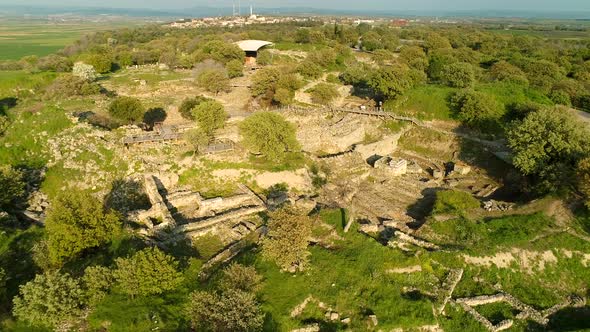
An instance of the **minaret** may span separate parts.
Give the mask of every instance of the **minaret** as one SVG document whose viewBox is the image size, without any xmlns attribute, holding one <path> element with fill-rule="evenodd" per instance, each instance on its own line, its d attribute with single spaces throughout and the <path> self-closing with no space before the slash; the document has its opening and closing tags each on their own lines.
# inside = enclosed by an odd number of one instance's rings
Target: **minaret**
<svg viewBox="0 0 590 332">
<path fill-rule="evenodd" d="M 241 16 L 241 0 L 239 0 L 238 3 L 238 16 Z"/>
<path fill-rule="evenodd" d="M 253 16 L 253 7 L 254 6 L 250 5 L 250 16 Z"/>
</svg>

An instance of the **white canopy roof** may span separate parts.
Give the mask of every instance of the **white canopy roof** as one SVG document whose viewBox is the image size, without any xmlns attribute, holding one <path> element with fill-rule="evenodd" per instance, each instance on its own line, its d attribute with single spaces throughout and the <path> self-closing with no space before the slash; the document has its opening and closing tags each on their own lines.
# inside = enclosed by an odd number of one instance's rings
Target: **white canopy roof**
<svg viewBox="0 0 590 332">
<path fill-rule="evenodd" d="M 259 40 L 243 40 L 235 43 L 244 51 L 247 52 L 255 52 L 259 50 L 260 48 L 274 44 L 271 42 Z"/>
</svg>

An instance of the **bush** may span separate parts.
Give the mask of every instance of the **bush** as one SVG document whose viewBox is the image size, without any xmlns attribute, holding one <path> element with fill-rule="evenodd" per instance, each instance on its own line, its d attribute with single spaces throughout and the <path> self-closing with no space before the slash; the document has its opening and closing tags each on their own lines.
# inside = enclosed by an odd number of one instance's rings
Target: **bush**
<svg viewBox="0 0 590 332">
<path fill-rule="evenodd" d="M 201 96 L 196 96 L 198 97 L 184 99 L 179 108 L 179 111 L 181 115 L 184 119 L 191 120 L 195 120 L 194 116 L 193 115 L 192 110 L 202 102 L 211 101 L 212 99 Z"/>
<path fill-rule="evenodd" d="M 475 73 L 472 65 L 465 63 L 455 63 L 444 66 L 441 75 L 441 79 L 448 85 L 452 87 L 464 88 L 472 86 L 475 82 Z"/>
<path fill-rule="evenodd" d="M 500 61 L 491 66 L 489 71 L 489 75 L 493 80 L 510 82 L 523 85 L 528 85 L 528 80 L 525 73 L 519 68 L 505 61 Z"/>
<path fill-rule="evenodd" d="M 52 84 L 47 87 L 45 91 L 45 97 L 50 99 L 71 97 L 78 96 L 82 96 L 95 95 L 100 93 L 100 86 L 97 84 L 79 77 L 70 74 L 66 74 L 59 77 L 52 82 Z"/>
<path fill-rule="evenodd" d="M 340 96 L 337 88 L 333 84 L 323 83 L 319 83 L 313 87 L 308 91 L 311 95 L 312 101 L 317 104 L 326 105 L 330 105 L 334 100 Z"/>
<path fill-rule="evenodd" d="M 92 65 L 89 65 L 82 62 L 76 62 L 73 67 L 73 72 L 71 73 L 75 76 L 87 81 L 94 81 L 97 77 L 98 76 L 96 71 Z"/>
<path fill-rule="evenodd" d="M 305 215 L 301 215 L 294 211 L 285 209 L 281 209 L 271 214 L 268 226 L 268 235 L 263 239 L 262 246 L 262 253 L 263 257 L 276 263 L 282 270 L 294 272 L 304 270 L 308 263 L 309 257 L 311 254 L 308 249 L 309 242 L 312 232 L 312 222 L 311 218 Z"/>
<path fill-rule="evenodd" d="M 251 152 L 262 154 L 270 160 L 281 159 L 285 157 L 286 152 L 294 151 L 300 148 L 296 138 L 296 130 L 294 126 L 277 113 L 267 112 L 257 112 L 242 122 L 239 126 L 240 133 L 243 139 L 243 143 Z"/>
<path fill-rule="evenodd" d="M 509 146 L 514 153 L 513 162 L 514 166 L 524 174 L 530 177 L 533 182 L 535 191 L 539 194 L 567 190 L 575 184 L 575 171 L 579 161 L 590 153 L 590 141 L 584 124 L 577 119 L 569 112 L 561 108 L 543 109 L 529 114 L 521 121 L 517 121 L 512 124 L 506 134 Z"/>
<path fill-rule="evenodd" d="M 80 254 L 87 249 L 97 247 L 106 243 L 118 232 L 121 226 L 121 222 L 118 215 L 112 211 L 105 211 L 102 202 L 85 193 L 74 193 L 68 192 L 54 201 L 47 215 L 46 223 L 49 257 L 52 264 L 58 266 Z"/>
<path fill-rule="evenodd" d="M 229 84 L 229 77 L 227 72 L 224 67 L 221 69 L 212 68 L 208 69 L 204 69 L 197 74 L 197 82 L 198 86 L 204 89 L 209 92 L 217 94 L 223 91 L 228 91 L 230 87 Z"/>
<path fill-rule="evenodd" d="M 122 121 L 126 123 L 135 123 L 142 119 L 144 115 L 145 110 L 140 100 L 136 98 L 131 97 L 121 96 L 112 101 L 108 109 L 111 116 Z"/>
<path fill-rule="evenodd" d="M 244 75 L 243 73 L 244 67 L 243 62 L 239 60 L 232 60 L 226 64 L 226 68 L 229 78 L 233 78 L 240 77 Z"/>
<path fill-rule="evenodd" d="M 68 72 L 72 70 L 73 66 L 72 61 L 65 57 L 53 54 L 40 58 L 37 66 L 40 70 L 45 71 L 64 72 Z"/>
<path fill-rule="evenodd" d="M 197 251 L 200 258 L 207 260 L 214 256 L 224 248 L 224 245 L 221 239 L 217 235 L 209 234 L 205 234 L 194 239 L 193 244 L 194 247 Z"/>
<path fill-rule="evenodd" d="M 84 307 L 84 293 L 78 282 L 67 274 L 62 274 L 58 272 L 51 272 L 49 273 L 37 275 L 35 279 L 21 286 L 19 295 L 14 300 L 14 305 L 13 312 L 16 317 L 33 325 L 56 328 L 61 324 L 73 323 L 81 317 Z"/>
<path fill-rule="evenodd" d="M 436 192 L 436 198 L 435 203 L 433 209 L 433 214 L 459 214 L 467 210 L 478 208 L 480 207 L 480 202 L 468 193 L 462 191 L 448 190 Z"/>
<path fill-rule="evenodd" d="M 215 131 L 221 128 L 223 128 L 228 115 L 225 111 L 223 105 L 216 101 L 205 101 L 196 106 L 192 111 L 193 116 L 196 120 L 199 125 L 199 127 L 209 138 L 213 138 Z"/>
<path fill-rule="evenodd" d="M 81 57 L 82 61 L 94 67 L 97 72 L 102 74 L 110 72 L 113 66 L 112 59 L 109 55 L 105 54 L 94 53 L 90 54 L 87 54 Z"/>
<path fill-rule="evenodd" d="M 496 119 L 499 114 L 499 106 L 495 99 L 491 96 L 481 92 L 470 90 L 464 90 L 456 93 L 451 99 L 451 107 L 456 113 L 456 118 L 470 126 L 483 128 L 487 126 L 490 121 Z"/>
<path fill-rule="evenodd" d="M 116 269 L 112 272 L 120 291 L 131 296 L 133 298 L 138 295 L 143 296 L 162 294 L 163 292 L 172 290 L 179 286 L 183 280 L 182 274 L 177 270 L 178 266 L 178 262 L 172 257 L 166 254 L 154 247 L 141 250 L 129 258 L 116 258 Z"/>
</svg>

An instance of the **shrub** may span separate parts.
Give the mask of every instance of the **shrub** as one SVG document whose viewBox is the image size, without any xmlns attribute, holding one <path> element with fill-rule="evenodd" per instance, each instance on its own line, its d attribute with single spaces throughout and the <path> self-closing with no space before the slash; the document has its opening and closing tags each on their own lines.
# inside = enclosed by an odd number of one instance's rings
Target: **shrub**
<svg viewBox="0 0 590 332">
<path fill-rule="evenodd" d="M 112 101 L 109 107 L 109 112 L 111 116 L 122 121 L 126 123 L 134 123 L 142 119 L 144 115 L 145 110 L 140 100 L 136 98 L 131 97 L 121 96 Z"/>
<path fill-rule="evenodd" d="M 56 329 L 59 325 L 77 320 L 82 315 L 84 307 L 84 293 L 78 282 L 67 274 L 62 274 L 58 272 L 49 272 L 49 273 L 37 275 L 35 279 L 20 287 L 20 293 L 14 300 L 13 312 L 16 317 L 33 325 L 39 325 Z"/>
<path fill-rule="evenodd" d="M 590 153 L 590 143 L 585 126 L 569 112 L 561 108 L 543 109 L 529 114 L 521 121 L 517 121 L 512 124 L 506 133 L 508 144 L 514 153 L 513 162 L 514 166 L 524 174 L 530 176 L 537 193 L 543 194 L 569 188 L 575 183 L 575 171 L 580 160 Z"/>
<path fill-rule="evenodd" d="M 451 107 L 456 113 L 457 119 L 473 127 L 484 127 L 489 121 L 498 117 L 499 113 L 499 106 L 493 97 L 481 92 L 470 90 L 464 90 L 456 93 L 451 99 Z"/>
<path fill-rule="evenodd" d="M 261 330 L 264 322 L 264 314 L 261 310 L 254 294 L 237 290 L 229 290 L 220 295 L 214 292 L 196 291 L 190 294 L 188 303 L 186 307 L 186 316 L 191 322 L 192 328 L 199 331 L 203 330 L 219 332 L 230 331 L 241 332 Z"/>
<path fill-rule="evenodd" d="M 45 97 L 50 99 L 59 98 L 64 98 L 76 96 L 83 96 L 99 94 L 100 92 L 100 86 L 97 84 L 79 77 L 70 74 L 66 74 L 59 77 L 52 82 L 45 90 Z"/>
<path fill-rule="evenodd" d="M 121 227 L 121 222 L 118 215 L 112 211 L 105 211 L 102 202 L 85 193 L 69 193 L 64 194 L 53 202 L 47 215 L 46 224 L 49 256 L 52 264 L 59 265 L 70 259 L 75 257 L 87 249 L 97 247 L 108 242 Z"/>
<path fill-rule="evenodd" d="M 240 133 L 243 139 L 243 144 L 252 152 L 261 154 L 270 159 L 283 159 L 286 153 L 290 151 L 294 151 L 300 148 L 296 138 L 296 130 L 294 126 L 277 113 L 267 112 L 257 112 L 242 122 L 239 126 Z"/>
<path fill-rule="evenodd" d="M 198 86 L 204 89 L 209 92 L 216 94 L 225 91 L 229 90 L 229 77 L 225 69 L 207 69 L 202 71 L 198 74 L 197 79 Z"/>
<path fill-rule="evenodd" d="M 73 67 L 73 72 L 71 73 L 75 76 L 87 81 L 94 81 L 97 77 L 98 76 L 96 71 L 92 65 L 89 65 L 82 62 L 76 62 Z"/>
<path fill-rule="evenodd" d="M 233 78 L 240 77 L 244 75 L 243 73 L 244 67 L 243 62 L 239 60 L 232 60 L 226 64 L 226 68 L 229 78 Z"/>
<path fill-rule="evenodd" d="M 480 202 L 468 193 L 462 191 L 450 190 L 444 190 L 436 193 L 436 197 L 434 206 L 433 210 L 433 214 L 454 214 L 461 213 L 467 210 L 474 209 L 480 207 Z"/>
<path fill-rule="evenodd" d="M 265 258 L 274 262 L 283 270 L 294 272 L 304 270 L 308 262 L 310 253 L 308 249 L 309 241 L 312 231 L 312 222 L 311 218 L 305 215 L 301 215 L 294 211 L 285 209 L 281 209 L 271 214 L 268 226 L 268 232 L 267 236 L 262 243 L 262 254 Z"/>
<path fill-rule="evenodd" d="M 444 66 L 441 75 L 442 80 L 448 85 L 452 87 L 464 88 L 472 86 L 475 82 L 475 73 L 472 65 L 465 63 L 455 63 Z"/>
<path fill-rule="evenodd" d="M 194 116 L 193 115 L 192 110 L 201 103 L 206 101 L 210 101 L 212 99 L 201 96 L 198 96 L 194 98 L 188 98 L 184 99 L 179 108 L 179 111 L 182 117 L 188 120 L 195 120 Z"/>
<path fill-rule="evenodd" d="M 196 106 L 192 111 L 193 116 L 196 120 L 199 125 L 199 128 L 211 139 L 214 135 L 215 131 L 223 127 L 228 116 L 228 114 L 226 113 L 222 104 L 216 101 L 205 101 Z"/>
<path fill-rule="evenodd" d="M 323 83 L 319 83 L 313 87 L 308 91 L 311 95 L 312 101 L 317 104 L 326 105 L 330 105 L 334 100 L 340 96 L 340 95 L 337 89 L 333 84 Z"/>
<path fill-rule="evenodd" d="M 177 270 L 178 266 L 178 262 L 172 257 L 166 254 L 154 247 L 141 250 L 129 258 L 116 258 L 116 269 L 112 272 L 120 291 L 131 296 L 133 298 L 138 295 L 143 296 L 162 294 L 163 292 L 172 290 L 179 286 L 182 282 L 183 278 L 182 274 Z"/>
<path fill-rule="evenodd" d="M 257 273 L 255 268 L 251 266 L 246 266 L 236 263 L 232 263 L 223 270 L 223 275 L 220 281 L 220 288 L 224 290 L 238 290 L 246 292 L 254 292 L 260 288 L 260 284 L 262 281 L 262 277 Z"/>
<path fill-rule="evenodd" d="M 223 249 L 224 245 L 221 239 L 216 235 L 210 234 L 206 234 L 201 236 L 194 239 L 193 244 L 194 247 L 197 251 L 200 257 L 206 260 L 211 258 Z"/>
</svg>

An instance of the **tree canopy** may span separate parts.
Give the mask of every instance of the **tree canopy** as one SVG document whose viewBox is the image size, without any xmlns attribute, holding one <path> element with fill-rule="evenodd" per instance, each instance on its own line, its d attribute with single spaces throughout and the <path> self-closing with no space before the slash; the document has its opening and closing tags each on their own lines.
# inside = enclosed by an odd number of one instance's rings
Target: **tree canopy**
<svg viewBox="0 0 590 332">
<path fill-rule="evenodd" d="M 281 209 L 271 214 L 268 226 L 268 234 L 262 243 L 262 253 L 265 258 L 275 262 L 281 269 L 294 272 L 304 270 L 308 262 L 310 254 L 308 247 L 312 229 L 312 219 L 309 217 L 288 209 Z"/>
<path fill-rule="evenodd" d="M 145 109 L 140 100 L 136 98 L 124 96 L 120 96 L 113 100 L 109 106 L 109 112 L 113 117 L 126 123 L 134 123 L 142 119 L 145 113 Z"/>
<path fill-rule="evenodd" d="M 560 108 L 545 108 L 529 114 L 521 121 L 515 122 L 507 132 L 508 144 L 514 153 L 513 162 L 514 166 L 524 174 L 532 177 L 537 193 L 553 192 L 567 188 L 575 183 L 575 171 L 579 161 L 590 153 L 590 142 L 585 125 L 576 119 L 567 110 Z"/>
<path fill-rule="evenodd" d="M 121 224 L 118 214 L 112 211 L 105 211 L 101 200 L 97 199 L 86 193 L 66 192 L 53 202 L 47 215 L 46 222 L 49 256 L 52 263 L 58 265 L 77 256 L 87 249 L 97 247 L 108 242 L 119 231 Z"/>
<path fill-rule="evenodd" d="M 48 272 L 48 273 L 36 275 L 35 279 L 20 287 L 19 295 L 15 297 L 13 311 L 14 315 L 20 319 L 28 322 L 33 325 L 39 325 L 54 328 L 61 324 L 65 324 L 70 323 L 77 318 L 82 315 L 85 304 L 84 301 L 84 293 L 78 282 L 69 275 L 58 272 Z"/>
<path fill-rule="evenodd" d="M 178 270 L 178 262 L 172 257 L 164 253 L 157 248 L 148 248 L 140 251 L 128 258 L 117 258 L 115 262 L 116 266 L 113 273 L 117 286 L 120 291 L 133 297 L 138 296 L 145 296 L 157 294 L 172 290 L 179 286 L 183 279 L 182 275 Z"/>
<path fill-rule="evenodd" d="M 214 135 L 215 131 L 223 127 L 228 116 L 222 104 L 216 101 L 211 100 L 202 102 L 193 108 L 192 112 L 193 116 L 198 124 L 201 131 L 203 131 L 211 139 Z"/>
<path fill-rule="evenodd" d="M 270 159 L 282 159 L 287 152 L 292 152 L 298 150 L 300 146 L 296 138 L 296 131 L 295 126 L 290 123 L 279 114 L 271 112 L 257 112 L 240 123 L 239 128 L 244 144 L 251 152 L 261 154 Z"/>
</svg>

